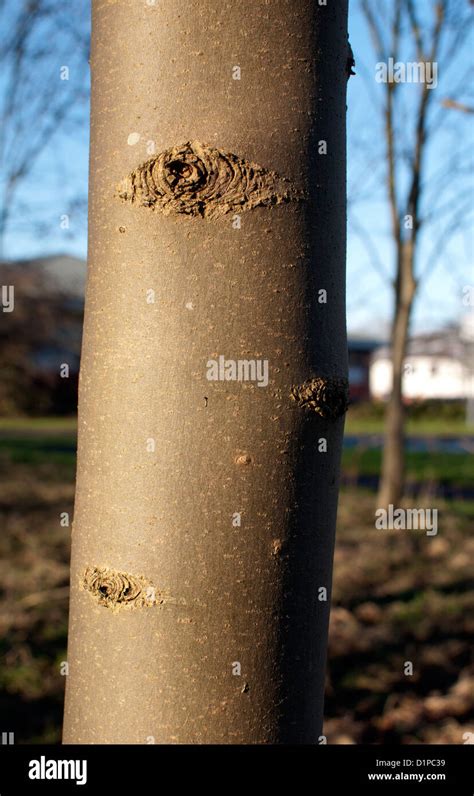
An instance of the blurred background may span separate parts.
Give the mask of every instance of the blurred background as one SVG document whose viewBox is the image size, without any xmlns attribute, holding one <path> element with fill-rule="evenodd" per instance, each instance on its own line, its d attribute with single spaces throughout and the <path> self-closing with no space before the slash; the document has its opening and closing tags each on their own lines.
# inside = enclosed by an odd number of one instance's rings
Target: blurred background
<svg viewBox="0 0 474 796">
<path fill-rule="evenodd" d="M 474 441 L 474 282 L 472 268 L 473 151 L 472 4 L 466 0 L 351 0 L 350 35 L 357 73 L 350 78 L 348 108 L 349 175 L 348 318 L 351 405 L 347 416 L 334 577 L 327 684 L 325 734 L 329 743 L 464 743 L 474 728 L 474 671 L 470 641 L 474 627 L 472 579 L 474 499 L 473 461 Z M 4 742 L 59 742 L 66 666 L 69 547 L 74 495 L 77 389 L 86 273 L 89 63 L 89 4 L 60 0 L 1 0 L 0 5 L 0 115 L 0 282 L 2 302 L 0 321 L 0 736 Z M 438 509 L 438 532 L 430 537 L 422 530 L 378 530 L 374 523 L 384 478 L 386 492 L 399 507 Z M 398 445 L 403 485 L 399 488 L 380 472 Z M 387 429 L 387 417 L 402 408 L 401 429 Z"/>
</svg>

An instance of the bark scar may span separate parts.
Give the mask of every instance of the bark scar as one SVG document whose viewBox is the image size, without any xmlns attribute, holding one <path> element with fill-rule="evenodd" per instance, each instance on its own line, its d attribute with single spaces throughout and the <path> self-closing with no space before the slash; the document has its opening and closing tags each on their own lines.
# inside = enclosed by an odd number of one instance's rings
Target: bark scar
<svg viewBox="0 0 474 796">
<path fill-rule="evenodd" d="M 183 144 L 168 149 L 141 164 L 117 186 L 116 195 L 122 200 L 158 211 L 165 215 L 182 214 L 209 219 L 216 219 L 230 212 L 241 213 L 258 206 L 271 206 L 305 198 L 304 192 L 295 189 L 286 178 L 279 177 L 276 173 L 235 155 L 196 141 L 189 141 Z"/>
<path fill-rule="evenodd" d="M 179 604 L 185 604 L 185 600 L 179 600 L 159 590 L 143 576 L 130 574 L 105 567 L 86 567 L 81 583 L 82 588 L 90 593 L 100 605 L 111 609 L 122 608 L 133 608 L 150 607 L 156 605 L 162 605 L 166 603 Z"/>
<path fill-rule="evenodd" d="M 348 380 L 345 378 L 331 378 L 315 377 L 299 385 L 292 388 L 290 395 L 291 399 L 296 401 L 297 405 L 303 407 L 312 411 L 324 418 L 333 420 L 344 415 L 348 408 L 349 403 L 348 398 Z"/>
</svg>

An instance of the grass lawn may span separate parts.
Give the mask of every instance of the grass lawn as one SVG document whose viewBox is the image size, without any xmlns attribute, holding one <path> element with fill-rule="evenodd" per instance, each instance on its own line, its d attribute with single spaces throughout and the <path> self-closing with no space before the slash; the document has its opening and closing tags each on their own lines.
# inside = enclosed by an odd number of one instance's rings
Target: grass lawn
<svg viewBox="0 0 474 796">
<path fill-rule="evenodd" d="M 32 434 L 37 433 L 43 434 L 46 433 L 68 433 L 75 434 L 77 429 L 77 417 L 40 417 L 36 418 L 26 417 L 0 417 L 0 432 L 27 432 Z"/>
<path fill-rule="evenodd" d="M 467 426 L 464 420 L 456 419 L 435 419 L 430 418 L 414 421 L 408 421 L 406 428 L 408 434 L 414 436 L 439 436 L 444 437 L 453 436 L 474 437 L 474 426 Z M 382 434 L 384 430 L 383 418 L 351 418 L 350 409 L 346 418 L 345 433 L 349 435 Z"/>
<path fill-rule="evenodd" d="M 406 452 L 406 474 L 407 482 L 423 482 L 428 486 L 439 484 L 456 486 L 460 488 L 472 488 L 474 484 L 474 457 L 469 452 L 449 455 L 443 453 L 426 451 L 427 452 Z M 380 449 L 360 447 L 344 450 L 342 458 L 342 470 L 344 474 L 356 476 L 360 475 L 373 476 L 380 474 L 382 454 Z"/>
</svg>

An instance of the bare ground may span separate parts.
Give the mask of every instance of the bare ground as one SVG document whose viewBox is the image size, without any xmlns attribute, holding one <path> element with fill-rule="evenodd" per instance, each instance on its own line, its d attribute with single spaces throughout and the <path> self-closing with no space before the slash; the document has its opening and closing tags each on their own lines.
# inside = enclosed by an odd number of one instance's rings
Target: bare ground
<svg viewBox="0 0 474 796">
<path fill-rule="evenodd" d="M 374 497 L 370 493 L 352 490 L 341 494 L 333 592 L 327 685 L 325 733 L 328 743 L 464 743 L 464 733 L 474 732 L 474 669 L 469 641 L 474 629 L 474 595 L 468 588 L 474 543 L 467 533 L 474 515 L 474 504 L 438 502 L 440 528 L 437 536 L 429 537 L 422 531 L 381 531 L 374 528 Z M 65 675 L 68 593 L 69 528 L 60 525 L 61 512 L 73 513 L 73 470 L 59 463 L 17 463 L 0 459 L 0 516 L 2 528 L 0 539 L 0 731 L 15 731 L 15 743 L 59 742 Z"/>
</svg>

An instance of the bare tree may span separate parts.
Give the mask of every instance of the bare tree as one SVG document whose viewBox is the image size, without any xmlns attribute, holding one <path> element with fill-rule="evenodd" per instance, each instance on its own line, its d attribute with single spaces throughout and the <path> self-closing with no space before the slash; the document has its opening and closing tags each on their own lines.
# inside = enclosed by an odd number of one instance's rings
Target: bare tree
<svg viewBox="0 0 474 796">
<path fill-rule="evenodd" d="M 468 86 L 465 64 L 465 48 L 472 25 L 472 12 L 465 3 L 454 0 L 432 0 L 422 9 L 411 0 L 379 1 L 361 0 L 361 7 L 370 32 L 375 57 L 368 69 L 357 53 L 358 71 L 366 75 L 379 119 L 378 131 L 382 131 L 385 148 L 385 172 L 383 176 L 390 214 L 395 266 L 393 283 L 393 320 L 391 338 L 393 373 L 392 392 L 387 406 L 385 438 L 379 498 L 379 505 L 399 504 L 404 488 L 404 408 L 402 387 L 404 364 L 413 305 L 420 286 L 438 264 L 452 235 L 467 224 L 467 217 L 472 207 L 470 191 L 465 188 L 472 146 L 464 144 L 462 125 L 468 122 L 468 114 L 458 114 L 454 138 L 452 116 L 445 106 L 469 109 L 469 103 L 464 100 Z M 455 145 L 445 162 L 434 164 L 436 149 L 443 135 L 450 135 Z M 388 273 L 373 241 L 368 246 L 370 259 L 382 275 Z M 384 97 L 381 103 L 375 88 L 376 67 L 386 66 L 386 79 L 380 81 Z M 373 141 L 369 144 L 371 159 L 377 158 L 377 148 Z M 371 170 L 374 184 L 380 177 L 379 166 Z M 361 234 L 370 240 L 370 233 L 365 224 Z M 430 237 L 433 245 L 425 246 Z"/>
<path fill-rule="evenodd" d="M 40 178 L 36 184 L 30 183 L 26 198 L 21 198 L 19 189 L 30 178 L 39 159 L 61 129 L 70 131 L 83 123 L 88 95 L 88 49 L 89 27 L 86 5 L 50 0 L 4 0 L 0 5 L 0 64 L 3 72 L 0 93 L 0 164 L 2 177 L 0 183 L 0 250 L 2 250 L 6 230 L 12 223 L 17 231 L 23 226 L 37 224 L 39 232 L 49 231 L 51 220 L 41 194 L 43 182 Z M 80 197 L 75 197 L 74 202 L 84 204 Z"/>
<path fill-rule="evenodd" d="M 347 388 L 347 346 L 345 332 L 345 98 L 349 63 L 346 0 L 324 6 L 305 0 L 163 0 L 155 4 L 97 0 L 93 3 L 90 254 L 80 382 L 78 468 L 73 537 L 71 605 L 64 740 L 68 743 L 292 743 L 316 742 L 321 731 L 327 632 L 340 457 Z"/>
</svg>

